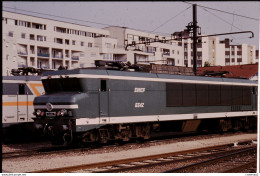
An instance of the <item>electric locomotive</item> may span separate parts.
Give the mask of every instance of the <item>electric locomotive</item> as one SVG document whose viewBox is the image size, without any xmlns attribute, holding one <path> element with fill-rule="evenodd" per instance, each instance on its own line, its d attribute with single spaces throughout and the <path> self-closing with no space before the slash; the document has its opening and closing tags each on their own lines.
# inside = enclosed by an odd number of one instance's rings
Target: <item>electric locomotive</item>
<svg viewBox="0 0 260 176">
<path fill-rule="evenodd" d="M 2 132 L 3 136 L 2 140 L 5 141 L 15 140 L 21 137 L 29 137 L 26 135 L 30 135 L 34 132 L 33 113 L 34 109 L 33 108 L 33 103 L 34 97 L 42 95 L 44 91 L 43 86 L 41 80 L 41 76 L 3 76 L 2 79 Z"/>
<path fill-rule="evenodd" d="M 257 106 L 257 83 L 249 80 L 224 78 L 217 78 L 197 76 L 189 76 L 162 74 L 139 72 L 107 70 L 93 69 L 77 69 L 73 70 L 62 70 L 50 72 L 45 72 L 42 81 L 45 91 L 45 95 L 34 98 L 34 112 L 36 116 L 34 119 L 35 126 L 51 137 L 53 143 L 58 144 L 78 142 L 97 142 L 105 143 L 109 140 L 120 140 L 127 141 L 133 138 L 138 138 L 149 139 L 153 133 L 166 132 L 170 131 L 177 132 L 189 132 L 201 130 L 216 130 L 223 131 L 241 129 L 248 129 L 256 127 Z"/>
</svg>

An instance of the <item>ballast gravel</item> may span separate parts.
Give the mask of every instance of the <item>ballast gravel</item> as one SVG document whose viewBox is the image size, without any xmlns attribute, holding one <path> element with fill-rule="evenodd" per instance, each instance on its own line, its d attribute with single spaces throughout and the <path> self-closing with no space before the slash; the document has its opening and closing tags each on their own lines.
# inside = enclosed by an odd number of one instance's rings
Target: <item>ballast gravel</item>
<svg viewBox="0 0 260 176">
<path fill-rule="evenodd" d="M 146 156 L 159 154 L 164 153 L 175 152 L 193 149 L 211 146 L 232 143 L 247 141 L 256 141 L 257 137 L 257 134 L 248 133 L 250 134 L 237 134 L 229 136 L 219 136 L 212 138 L 193 140 L 176 142 L 157 145 L 151 145 L 146 147 L 136 148 L 129 148 L 126 150 L 120 150 L 118 151 L 114 149 L 105 152 L 97 153 L 98 152 L 91 153 L 85 151 L 79 152 L 72 152 L 68 154 L 50 154 L 27 157 L 15 158 L 2 160 L 2 173 L 22 173 L 39 171 L 41 170 L 65 167 L 76 165 L 88 164 L 116 160 L 128 158 Z"/>
</svg>

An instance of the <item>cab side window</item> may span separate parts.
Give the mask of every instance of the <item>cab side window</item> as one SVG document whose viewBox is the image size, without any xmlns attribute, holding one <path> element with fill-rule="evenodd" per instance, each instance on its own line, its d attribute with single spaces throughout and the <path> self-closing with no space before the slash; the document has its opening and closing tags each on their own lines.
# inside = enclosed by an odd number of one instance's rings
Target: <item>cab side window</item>
<svg viewBox="0 0 260 176">
<path fill-rule="evenodd" d="M 19 84 L 19 95 L 25 95 L 25 84 Z"/>
</svg>

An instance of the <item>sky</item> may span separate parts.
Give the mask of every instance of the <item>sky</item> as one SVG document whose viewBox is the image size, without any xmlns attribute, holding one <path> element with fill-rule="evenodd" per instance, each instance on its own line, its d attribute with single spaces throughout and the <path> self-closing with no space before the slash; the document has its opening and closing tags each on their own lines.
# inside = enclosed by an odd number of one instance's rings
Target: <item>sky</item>
<svg viewBox="0 0 260 176">
<path fill-rule="evenodd" d="M 232 39 L 232 45 L 240 44 L 244 43 L 256 46 L 257 50 L 259 47 L 259 32 L 260 2 L 256 1 L 84 1 L 29 1 L 2 1 L 2 10 L 25 14 L 35 16 L 84 25 L 96 28 L 103 28 L 109 26 L 119 26 L 149 32 L 156 33 L 162 35 L 169 35 L 178 31 L 183 31 L 190 22 L 192 22 L 192 3 L 197 3 L 197 18 L 198 24 L 201 28 L 202 35 L 236 32 L 247 31 L 252 31 L 254 34 L 254 38 L 248 38 L 252 35 L 248 33 L 242 34 L 219 36 L 221 39 L 228 38 Z"/>
</svg>

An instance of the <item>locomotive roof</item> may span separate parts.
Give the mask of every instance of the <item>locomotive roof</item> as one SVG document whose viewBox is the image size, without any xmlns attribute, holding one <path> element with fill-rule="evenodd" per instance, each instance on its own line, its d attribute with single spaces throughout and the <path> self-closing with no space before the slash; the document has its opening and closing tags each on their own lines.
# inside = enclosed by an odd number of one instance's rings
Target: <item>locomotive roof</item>
<svg viewBox="0 0 260 176">
<path fill-rule="evenodd" d="M 173 79 L 184 80 L 189 81 L 187 80 L 196 81 L 204 81 L 225 82 L 243 83 L 248 84 L 257 84 L 257 81 L 254 81 L 246 79 L 225 78 L 208 77 L 204 76 L 196 76 L 176 75 L 169 74 L 153 73 L 142 72 L 128 71 L 109 70 L 89 69 L 84 69 L 80 68 L 78 69 L 68 70 L 64 70 L 50 71 L 44 72 L 43 76 L 56 75 L 75 75 L 73 76 L 80 75 L 97 75 L 102 76 L 100 75 L 109 76 L 132 77 L 145 78 L 150 78 Z"/>
<path fill-rule="evenodd" d="M 2 76 L 2 80 L 19 80 L 34 81 L 40 81 L 42 76 L 34 76 L 31 75 L 27 76 Z"/>
</svg>

